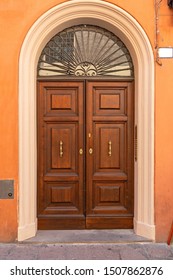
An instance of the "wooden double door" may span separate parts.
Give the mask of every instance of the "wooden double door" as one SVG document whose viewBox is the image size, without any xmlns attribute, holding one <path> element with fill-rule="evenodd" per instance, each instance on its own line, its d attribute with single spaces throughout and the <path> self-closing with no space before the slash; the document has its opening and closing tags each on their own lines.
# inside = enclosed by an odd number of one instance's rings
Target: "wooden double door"
<svg viewBox="0 0 173 280">
<path fill-rule="evenodd" d="M 38 229 L 94 229 L 133 228 L 133 197 L 134 181 L 133 183 L 134 157 L 133 137 L 134 131 L 134 117 L 133 82 L 93 81 L 39 81 L 38 84 Z"/>
</svg>

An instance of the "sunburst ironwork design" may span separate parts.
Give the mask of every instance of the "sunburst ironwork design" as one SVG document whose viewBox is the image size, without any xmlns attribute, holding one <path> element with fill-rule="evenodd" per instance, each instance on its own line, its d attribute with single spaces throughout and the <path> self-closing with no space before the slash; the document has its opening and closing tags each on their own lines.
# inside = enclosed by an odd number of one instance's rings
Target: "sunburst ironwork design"
<svg viewBox="0 0 173 280">
<path fill-rule="evenodd" d="M 133 63 L 129 51 L 120 39 L 112 33 L 103 28 L 90 25 L 78 25 L 66 29 L 55 35 L 45 46 L 40 56 L 38 64 L 38 76 L 57 76 L 61 75 L 70 76 L 81 76 L 85 77 L 98 76 L 118 76 L 133 77 Z"/>
</svg>

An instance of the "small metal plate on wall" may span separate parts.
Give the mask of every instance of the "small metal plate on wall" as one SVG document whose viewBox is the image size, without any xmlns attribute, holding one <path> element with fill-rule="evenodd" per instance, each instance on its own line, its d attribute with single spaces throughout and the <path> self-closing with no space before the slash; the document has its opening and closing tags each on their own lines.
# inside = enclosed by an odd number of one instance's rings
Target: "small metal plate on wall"
<svg viewBox="0 0 173 280">
<path fill-rule="evenodd" d="M 0 199 L 14 199 L 14 180 L 0 180 Z"/>
</svg>

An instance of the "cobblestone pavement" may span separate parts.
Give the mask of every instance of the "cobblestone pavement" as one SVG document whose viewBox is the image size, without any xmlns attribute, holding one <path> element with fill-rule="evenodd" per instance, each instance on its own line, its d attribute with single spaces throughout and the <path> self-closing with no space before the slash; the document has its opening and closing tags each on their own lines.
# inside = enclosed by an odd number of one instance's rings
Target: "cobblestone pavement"
<svg viewBox="0 0 173 280">
<path fill-rule="evenodd" d="M 105 243 L 91 244 L 93 243 L 84 244 L 80 243 L 80 244 L 75 243 L 71 244 L 60 243 L 56 244 L 47 244 L 17 243 L 12 243 L 0 244 L 0 259 L 3 260 L 53 260 L 118 260 L 173 260 L 173 246 L 168 246 L 167 244 L 157 243 L 139 243 L 127 243 L 121 244 Z"/>
</svg>

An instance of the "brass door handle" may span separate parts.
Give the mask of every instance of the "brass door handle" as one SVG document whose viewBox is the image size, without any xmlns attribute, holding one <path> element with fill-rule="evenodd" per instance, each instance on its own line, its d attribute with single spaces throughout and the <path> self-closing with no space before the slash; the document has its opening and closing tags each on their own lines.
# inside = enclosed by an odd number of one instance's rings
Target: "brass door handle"
<svg viewBox="0 0 173 280">
<path fill-rule="evenodd" d="M 59 156 L 62 157 L 63 157 L 63 141 L 60 141 L 59 144 Z"/>
<path fill-rule="evenodd" d="M 112 142 L 110 140 L 108 143 L 108 156 L 111 156 L 112 154 Z"/>
</svg>

